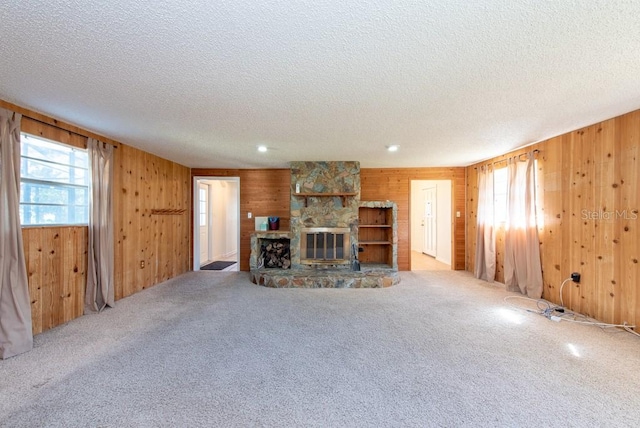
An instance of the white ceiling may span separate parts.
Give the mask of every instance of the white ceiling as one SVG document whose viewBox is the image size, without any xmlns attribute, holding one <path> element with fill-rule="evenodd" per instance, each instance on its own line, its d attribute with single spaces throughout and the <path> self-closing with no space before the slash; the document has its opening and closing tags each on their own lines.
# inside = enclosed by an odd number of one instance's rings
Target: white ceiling
<svg viewBox="0 0 640 428">
<path fill-rule="evenodd" d="M 82 127 L 190 167 L 248 168 L 285 167 L 293 160 L 358 160 L 362 167 L 462 166 L 479 161 L 640 107 L 640 1 L 607 0 L 415 0 L 313 0 L 156 1 L 6 0 L 0 3 L 0 98 Z M 385 145 L 400 144 L 398 153 L 386 153 Z M 261 143 L 271 148 L 265 155 L 255 150 Z"/>
</svg>

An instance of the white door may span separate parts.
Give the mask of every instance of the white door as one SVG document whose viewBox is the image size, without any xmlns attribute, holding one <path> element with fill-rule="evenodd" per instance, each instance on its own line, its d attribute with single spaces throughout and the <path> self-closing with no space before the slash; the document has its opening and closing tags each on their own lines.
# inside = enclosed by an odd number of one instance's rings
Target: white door
<svg viewBox="0 0 640 428">
<path fill-rule="evenodd" d="M 205 184 L 199 183 L 198 186 L 198 208 L 200 247 L 200 263 L 201 265 L 210 260 L 209 253 L 209 223 L 209 186 Z"/>
<path fill-rule="evenodd" d="M 437 256 L 437 240 L 436 217 L 436 187 L 423 189 L 424 212 L 423 221 L 424 240 L 423 241 L 423 253 L 435 257 Z"/>
</svg>

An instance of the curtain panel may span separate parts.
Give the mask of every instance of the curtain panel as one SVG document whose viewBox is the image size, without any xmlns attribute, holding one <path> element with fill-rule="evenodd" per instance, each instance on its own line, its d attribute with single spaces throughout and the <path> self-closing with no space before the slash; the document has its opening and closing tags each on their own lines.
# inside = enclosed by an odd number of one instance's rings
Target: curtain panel
<svg viewBox="0 0 640 428">
<path fill-rule="evenodd" d="M 495 280 L 496 266 L 495 231 L 494 194 L 494 184 L 493 169 L 488 166 L 482 166 L 478 172 L 478 190 L 479 188 L 477 215 L 477 226 L 475 268 L 474 276 L 477 278 L 492 282 Z"/>
<path fill-rule="evenodd" d="M 93 138 L 89 138 L 87 144 L 91 168 L 92 186 L 90 205 L 89 228 L 89 239 L 86 292 L 85 301 L 85 314 L 99 312 L 107 306 L 114 307 L 114 252 L 112 198 L 113 156 L 114 147 L 110 144 L 105 144 Z"/>
<path fill-rule="evenodd" d="M 504 267 L 506 288 L 510 291 L 518 291 L 532 298 L 538 299 L 542 296 L 543 288 L 539 238 L 538 234 L 536 210 L 534 154 L 529 153 L 525 162 L 518 161 L 517 157 L 508 160 L 507 212 L 507 221 L 505 233 L 505 254 Z"/>
<path fill-rule="evenodd" d="M 26 266 L 19 213 L 20 189 L 20 129 L 21 115 L 5 109 L 0 109 L 0 358 L 4 359 L 31 350 L 33 346 L 31 311 Z"/>
</svg>

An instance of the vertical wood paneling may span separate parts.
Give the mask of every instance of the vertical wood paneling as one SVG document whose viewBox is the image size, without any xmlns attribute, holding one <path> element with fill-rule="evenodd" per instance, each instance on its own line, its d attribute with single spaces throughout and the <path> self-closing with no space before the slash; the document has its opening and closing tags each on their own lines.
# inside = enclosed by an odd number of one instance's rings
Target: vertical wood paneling
<svg viewBox="0 0 640 428">
<path fill-rule="evenodd" d="M 570 185 L 573 178 L 573 173 L 571 169 L 571 163 L 573 154 L 572 137 L 571 133 L 561 136 L 562 152 L 562 161 L 559 172 L 560 190 L 562 194 L 562 199 L 560 203 L 562 214 L 562 226 L 559 232 L 561 236 L 562 247 L 559 249 L 558 268 L 561 274 L 563 280 L 569 277 L 571 271 L 577 270 L 579 266 L 571 267 L 574 255 L 571 251 L 572 244 L 571 243 L 572 235 L 569 231 L 572 224 L 576 221 L 571 212 Z M 570 302 L 571 297 L 571 290 L 562 296 Z M 542 205 L 547 207 L 548 203 L 545 199 Z M 543 264 L 543 277 L 546 270 Z M 560 291 L 558 288 L 558 299 L 560 295 Z M 556 285 L 561 287 L 561 282 Z M 546 164 L 543 168 L 548 168 Z M 569 288 L 573 285 L 569 283 Z"/>
<path fill-rule="evenodd" d="M 114 205 L 120 208 L 115 220 L 116 294 L 117 298 L 125 297 L 185 272 L 189 271 L 190 238 L 189 217 L 191 209 L 190 169 L 142 151 L 123 145 L 118 151 L 115 164 L 116 180 L 114 187 Z M 177 215 L 151 215 L 153 209 L 185 209 L 184 213 Z"/>
<path fill-rule="evenodd" d="M 614 312 L 614 285 L 611 281 L 614 276 L 614 260 L 619 257 L 618 247 L 614 245 L 613 240 L 615 239 L 617 222 L 615 218 L 605 218 L 594 224 L 594 234 L 593 249 L 595 253 L 594 262 L 594 286 L 589 301 L 588 313 L 598 319 L 609 321 L 613 321 L 611 316 Z M 620 206 L 620 192 L 612 192 L 611 184 L 616 181 L 617 160 L 619 162 L 619 140 L 615 138 L 615 121 L 603 122 L 596 130 L 594 141 L 594 177 L 590 184 L 593 189 L 593 205 L 603 212 L 608 212 L 611 208 Z"/>
<path fill-rule="evenodd" d="M 538 149 L 538 194 L 539 230 L 544 287 L 543 297 L 556 303 L 560 301 L 559 284 L 573 272 L 581 273 L 581 284 L 566 283 L 563 294 L 564 304 L 572 310 L 609 322 L 634 324 L 640 321 L 639 268 L 640 234 L 638 212 L 640 197 L 638 154 L 640 141 L 640 110 L 586 127 L 493 159 L 487 162 L 493 162 L 533 149 Z M 477 201 L 477 164 L 467 168 L 467 203 L 469 208 L 467 252 L 468 269 L 472 272 L 475 253 L 475 241 Z M 499 252 L 499 260 L 505 257 Z"/>
<path fill-rule="evenodd" d="M 33 333 L 37 334 L 81 316 L 84 308 L 84 297 L 86 277 L 87 237 L 87 226 L 74 226 L 72 227 L 32 227 L 23 229 L 23 236 L 31 302 Z"/>
<path fill-rule="evenodd" d="M 562 190 L 561 172 L 563 167 L 562 163 L 563 155 L 563 137 L 558 137 L 541 144 L 539 148 L 538 162 L 537 205 L 540 213 L 539 234 L 541 245 L 541 258 L 543 269 L 543 281 L 546 295 L 559 296 L 559 285 L 566 275 L 561 272 L 561 265 L 566 265 L 566 261 L 562 260 L 569 257 L 562 251 L 564 247 L 563 238 L 562 229 L 563 221 L 566 225 L 564 201 L 566 196 Z"/>
<path fill-rule="evenodd" d="M 620 177 L 613 183 L 620 194 L 620 208 L 621 214 L 617 220 L 619 224 L 618 240 L 617 244 L 620 248 L 620 284 L 621 310 L 618 322 L 640 323 L 640 278 L 639 273 L 640 245 L 638 241 L 640 237 L 638 210 L 640 202 L 640 176 L 638 159 L 640 142 L 640 110 L 617 119 L 621 136 L 621 150 Z"/>
<path fill-rule="evenodd" d="M 34 334 L 39 333 L 43 331 L 42 323 L 43 304 L 42 273 L 43 273 L 42 264 L 42 249 L 40 244 L 41 240 L 34 231 L 36 230 L 31 228 L 22 230 L 23 239 L 27 273 L 32 316 L 32 329 Z"/>
<path fill-rule="evenodd" d="M 62 307 L 60 299 L 60 295 L 62 286 L 59 276 L 60 268 L 62 263 L 61 252 L 56 252 L 58 246 L 60 241 L 59 236 L 59 228 L 42 228 L 40 238 L 43 244 L 42 253 L 42 265 L 43 271 L 42 280 L 43 294 L 42 292 L 43 304 L 42 318 L 43 320 L 43 329 L 49 329 L 53 326 L 58 325 L 62 323 Z"/>
<path fill-rule="evenodd" d="M 468 168 L 466 171 L 466 203 L 467 215 L 466 238 L 466 247 L 476 249 L 477 235 L 478 198 L 478 175 L 473 168 Z M 467 250 L 465 259 L 466 261 L 466 269 L 471 272 L 475 272 L 475 251 L 471 252 Z"/>
</svg>

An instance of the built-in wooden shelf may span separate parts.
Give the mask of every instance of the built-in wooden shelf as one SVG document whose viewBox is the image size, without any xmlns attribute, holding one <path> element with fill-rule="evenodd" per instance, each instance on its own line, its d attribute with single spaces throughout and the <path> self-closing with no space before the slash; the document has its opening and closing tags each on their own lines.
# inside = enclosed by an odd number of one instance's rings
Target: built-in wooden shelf
<svg viewBox="0 0 640 428">
<path fill-rule="evenodd" d="M 305 198 L 305 206 L 307 206 L 307 197 L 339 197 L 342 199 L 342 203 L 343 207 L 346 206 L 346 198 L 355 196 L 359 193 L 355 192 L 333 192 L 329 193 L 329 192 L 325 193 L 311 192 L 302 192 L 298 193 L 294 193 L 294 196 L 301 197 Z"/>
<path fill-rule="evenodd" d="M 397 268 L 396 244 L 394 244 L 394 225 L 396 224 L 395 217 L 395 205 L 391 202 L 371 202 L 361 201 L 359 208 L 359 237 L 358 245 L 362 247 L 359 256 L 361 264 L 366 264 L 388 266 L 393 268 Z"/>
</svg>

